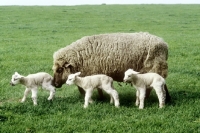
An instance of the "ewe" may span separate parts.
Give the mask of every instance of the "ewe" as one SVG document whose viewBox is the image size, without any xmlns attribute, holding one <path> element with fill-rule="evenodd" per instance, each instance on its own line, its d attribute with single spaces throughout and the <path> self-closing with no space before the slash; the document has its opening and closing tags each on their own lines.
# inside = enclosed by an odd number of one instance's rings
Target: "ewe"
<svg viewBox="0 0 200 133">
<path fill-rule="evenodd" d="M 164 87 L 165 83 L 165 79 L 156 73 L 151 73 L 139 74 L 139 72 L 137 72 L 131 69 L 128 69 L 125 73 L 124 81 L 127 82 L 131 83 L 136 89 L 136 106 L 140 105 L 139 106 L 139 109 L 143 109 L 144 107 L 144 101 L 145 97 L 146 89 L 150 87 L 155 89 L 157 95 L 159 100 L 159 107 L 162 108 L 165 104 L 166 93 Z"/>
<path fill-rule="evenodd" d="M 48 97 L 48 101 L 49 100 L 53 99 L 53 97 L 55 94 L 55 87 L 51 85 L 52 83 L 53 77 L 47 73 L 43 72 L 40 72 L 35 74 L 31 74 L 27 76 L 26 77 L 19 74 L 20 73 L 14 72 L 16 73 L 12 75 L 12 78 L 10 84 L 13 86 L 18 84 L 22 84 L 22 85 L 26 86 L 26 90 L 24 91 L 24 95 L 21 101 L 21 102 L 25 102 L 27 96 L 30 91 L 32 92 L 32 98 L 34 105 L 37 105 L 37 91 L 39 86 L 43 86 L 41 87 L 43 88 L 50 91 L 50 96 Z"/>
<path fill-rule="evenodd" d="M 79 77 L 79 76 L 81 73 L 82 72 L 78 72 L 74 74 L 70 74 L 67 79 L 66 84 L 70 85 L 74 84 L 84 89 L 86 93 L 85 95 L 85 99 L 84 108 L 87 108 L 89 103 L 91 103 L 94 101 L 91 98 L 93 91 L 96 88 L 102 89 L 109 94 L 111 98 L 110 99 L 110 103 L 113 103 L 113 99 L 114 99 L 114 103 L 116 107 L 119 107 L 119 100 L 117 91 L 113 88 L 113 80 L 112 78 L 105 75 L 96 75 L 83 77 Z"/>
<path fill-rule="evenodd" d="M 87 76 L 96 74 L 100 73 L 112 77 L 115 81 L 119 82 L 123 82 L 124 74 L 125 71 L 130 68 L 138 71 L 142 73 L 153 72 L 160 74 L 163 78 L 167 78 L 168 68 L 167 60 L 168 56 L 168 46 L 166 42 L 161 38 L 157 36 L 150 34 L 146 32 L 139 32 L 137 33 L 114 33 L 86 36 L 70 44 L 65 47 L 60 49 L 53 54 L 53 64 L 54 78 L 53 83 L 55 87 L 60 88 L 66 82 L 68 75 L 74 73 L 78 72 L 82 72 L 80 76 Z M 168 92 L 167 86 L 165 84 L 166 96 L 166 101 L 170 101 L 170 96 Z M 102 99 L 103 98 L 103 94 L 101 89 L 97 89 Z M 80 87 L 78 87 L 80 92 L 83 94 L 86 92 Z M 148 97 L 151 89 L 147 89 L 146 97 Z"/>
</svg>

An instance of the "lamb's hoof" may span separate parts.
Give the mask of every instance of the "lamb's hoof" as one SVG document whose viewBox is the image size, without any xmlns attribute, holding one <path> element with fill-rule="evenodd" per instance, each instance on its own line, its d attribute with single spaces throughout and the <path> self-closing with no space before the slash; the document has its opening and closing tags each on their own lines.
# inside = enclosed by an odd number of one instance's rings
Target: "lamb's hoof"
<svg viewBox="0 0 200 133">
<path fill-rule="evenodd" d="M 144 109 L 144 107 L 139 107 L 140 110 Z"/>
<path fill-rule="evenodd" d="M 135 106 L 139 106 L 139 103 L 137 102 L 136 101 Z"/>
<path fill-rule="evenodd" d="M 114 107 L 118 108 L 121 106 L 118 105 Z"/>
<path fill-rule="evenodd" d="M 165 107 L 163 106 L 158 107 L 161 109 Z"/>
<path fill-rule="evenodd" d="M 84 105 L 84 108 L 87 108 L 88 106 L 89 105 Z"/>
<path fill-rule="evenodd" d="M 48 98 L 49 101 L 54 99 L 52 98 Z"/>
<path fill-rule="evenodd" d="M 89 103 L 92 104 L 93 102 L 93 100 L 90 100 Z"/>
</svg>

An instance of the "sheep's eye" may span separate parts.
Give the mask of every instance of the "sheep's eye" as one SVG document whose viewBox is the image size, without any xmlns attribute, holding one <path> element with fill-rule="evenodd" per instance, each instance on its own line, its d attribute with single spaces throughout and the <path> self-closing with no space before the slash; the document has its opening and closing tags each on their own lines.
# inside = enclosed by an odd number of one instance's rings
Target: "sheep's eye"
<svg viewBox="0 0 200 133">
<path fill-rule="evenodd" d="M 57 73 L 62 73 L 63 72 L 63 68 L 59 68 L 58 70 L 57 68 Z"/>
<path fill-rule="evenodd" d="M 15 81 L 18 79 L 14 78 L 14 82 Z"/>
<path fill-rule="evenodd" d="M 128 77 L 131 77 L 131 75 L 128 75 Z"/>
</svg>

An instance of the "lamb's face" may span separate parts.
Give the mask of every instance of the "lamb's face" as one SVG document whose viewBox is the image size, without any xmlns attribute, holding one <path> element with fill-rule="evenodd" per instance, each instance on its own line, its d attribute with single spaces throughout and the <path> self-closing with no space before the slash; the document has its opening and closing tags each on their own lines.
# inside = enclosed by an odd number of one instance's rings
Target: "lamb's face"
<svg viewBox="0 0 200 133">
<path fill-rule="evenodd" d="M 74 79 L 75 81 L 76 75 L 74 74 L 70 74 L 68 77 L 67 81 L 66 82 L 67 85 L 71 85 L 74 84 Z"/>
<path fill-rule="evenodd" d="M 75 83 L 74 82 L 76 78 L 77 75 L 78 77 L 81 73 L 82 72 L 78 72 L 74 74 L 71 74 L 69 75 L 67 80 L 66 83 L 67 85 L 71 85 Z"/>
<path fill-rule="evenodd" d="M 13 87 L 14 86 L 19 83 L 22 76 L 16 72 L 14 72 L 16 73 L 12 75 L 12 78 L 10 83 Z"/>
<path fill-rule="evenodd" d="M 131 82 L 132 76 L 133 74 L 129 72 L 126 71 L 125 73 L 124 80 L 123 78 L 124 82 L 129 82 L 127 83 Z"/>
<path fill-rule="evenodd" d="M 123 78 L 124 82 L 131 82 L 134 75 L 138 74 L 140 72 L 137 72 L 132 69 L 128 69 L 125 73 L 124 80 Z"/>
</svg>

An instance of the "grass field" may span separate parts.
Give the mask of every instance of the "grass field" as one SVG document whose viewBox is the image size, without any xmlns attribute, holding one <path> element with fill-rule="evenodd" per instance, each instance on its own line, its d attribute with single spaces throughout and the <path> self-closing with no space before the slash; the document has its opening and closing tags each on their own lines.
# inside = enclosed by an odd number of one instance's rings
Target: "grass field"
<svg viewBox="0 0 200 133">
<path fill-rule="evenodd" d="M 72 133 L 83 132 L 130 133 L 134 132 L 139 133 L 195 133 L 200 132 L 200 59 L 199 53 L 200 41 L 200 5 L 110 5 L 86 6 L 61 6 L 39 7 L 41 6 L 26 7 L 16 6 L 0 7 L 0 133 L 18 133 L 22 132 L 37 133 Z M 80 96 L 76 86 L 72 86 L 68 87 L 64 84 L 62 88 L 57 89 L 56 96 L 53 102 L 46 101 L 49 93 L 43 90 L 39 90 L 38 97 L 38 106 L 33 106 L 31 95 L 24 104 L 19 102 L 22 97 L 25 88 L 20 85 L 13 87 L 9 85 L 12 74 L 16 71 L 24 75 L 41 71 L 45 71 L 53 75 L 52 68 L 53 62 L 53 52 L 84 36 L 102 33 L 123 32 L 138 32 L 141 31 L 146 31 L 161 37 L 169 44 L 169 56 L 168 60 L 169 68 L 169 73 L 167 79 L 167 83 L 172 99 L 171 103 L 167 104 L 165 108 L 161 109 L 158 108 L 158 101 L 154 91 L 149 99 L 145 101 L 145 110 L 140 110 L 134 106 L 135 98 L 135 89 L 128 85 L 123 84 L 120 86 L 115 82 L 115 87 L 119 93 L 121 107 L 119 109 L 109 104 L 109 97 L 105 94 L 107 98 L 103 101 L 99 100 L 95 91 L 93 98 L 96 101 L 86 109 L 83 108 L 84 98 Z"/>
</svg>

